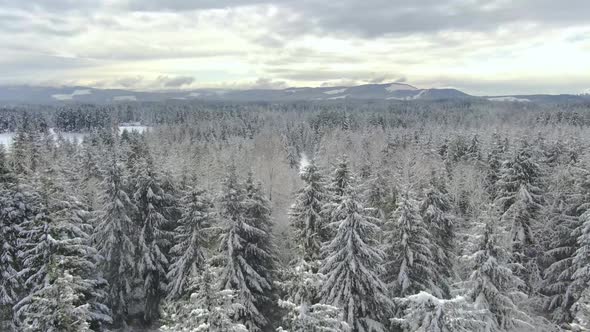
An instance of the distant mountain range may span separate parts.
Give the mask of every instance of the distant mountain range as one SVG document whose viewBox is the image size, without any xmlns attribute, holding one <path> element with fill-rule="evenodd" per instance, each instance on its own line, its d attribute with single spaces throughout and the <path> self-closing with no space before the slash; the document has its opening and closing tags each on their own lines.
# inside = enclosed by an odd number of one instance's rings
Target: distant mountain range
<svg viewBox="0 0 590 332">
<path fill-rule="evenodd" d="M 24 86 L 0 86 L 0 102 L 5 104 L 16 103 L 45 104 L 68 103 L 74 102 L 85 103 L 100 103 L 146 101 L 188 100 L 227 101 L 266 101 L 270 102 L 293 101 L 366 100 L 456 100 L 485 99 L 497 102 L 523 102 L 554 103 L 590 101 L 590 95 L 521 95 L 484 97 L 472 96 L 453 88 L 420 89 L 411 85 L 402 83 L 390 83 L 386 84 L 370 84 L 348 87 L 291 88 L 279 90 L 261 89 L 239 90 L 207 89 L 200 89 L 188 91 L 160 91 L 156 92 L 136 91 L 120 89 L 100 89 L 84 87 L 46 87 Z"/>
</svg>

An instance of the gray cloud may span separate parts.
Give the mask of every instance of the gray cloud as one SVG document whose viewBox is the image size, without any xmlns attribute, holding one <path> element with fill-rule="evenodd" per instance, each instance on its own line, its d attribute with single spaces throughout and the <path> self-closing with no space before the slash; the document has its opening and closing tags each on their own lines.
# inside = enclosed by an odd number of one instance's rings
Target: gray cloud
<svg viewBox="0 0 590 332">
<path fill-rule="evenodd" d="M 63 36 L 72 36 L 84 32 L 87 28 L 82 25 L 72 23 L 67 20 L 57 17 L 32 17 L 27 15 L 7 13 L 0 13 L 0 31 L 13 34 L 31 34 Z"/>
<path fill-rule="evenodd" d="M 366 70 L 338 70 L 322 67 L 315 67 L 317 68 L 305 69 L 279 68 L 269 69 L 269 72 L 274 74 L 280 78 L 299 81 L 313 81 L 317 82 L 339 80 L 366 81 L 370 80 L 372 77 L 376 77 L 377 75 L 376 71 Z"/>
<path fill-rule="evenodd" d="M 284 34 L 299 34 L 313 31 L 330 34 L 354 34 L 366 37 L 374 37 L 392 34 L 423 33 L 448 30 L 461 31 L 485 31 L 495 29 L 503 25 L 517 23 L 536 23 L 542 25 L 558 25 L 587 24 L 587 17 L 590 10 L 590 0 L 569 0 L 567 4 L 552 0 L 522 0 L 518 1 L 488 0 L 367 0 L 363 1 L 353 0 L 327 1 L 303 0 L 204 0 L 200 1 L 182 0 L 161 1 L 157 0 L 132 0 L 123 6 L 126 10 L 143 11 L 179 11 L 230 8 L 257 5 L 275 5 L 282 9 L 282 13 L 278 17 L 278 26 L 276 32 Z M 298 14 L 299 20 L 284 20 L 284 14 Z M 70 3 L 65 0 L 59 2 Z"/>
<path fill-rule="evenodd" d="M 188 76 L 179 76 L 175 77 L 163 76 L 159 76 L 156 81 L 158 85 L 159 85 L 166 88 L 178 88 L 186 85 L 190 85 L 195 81 L 194 77 Z"/>
<path fill-rule="evenodd" d="M 404 83 L 408 81 L 406 76 L 387 75 L 389 76 L 377 76 L 373 78 L 367 80 L 368 83 L 375 84 L 385 83 L 387 82 Z"/>
<path fill-rule="evenodd" d="M 558 25 L 587 24 L 590 10 L 590 0 L 571 0 L 566 3 L 550 0 L 491 1 L 487 0 L 367 0 L 363 1 L 353 0 L 326 1 L 304 0 L 172 0 L 165 1 L 155 0 L 129 0 L 106 4 L 99 0 L 78 1 L 74 0 L 0 0 L 0 8 L 13 8 L 27 10 L 42 10 L 48 12 L 86 12 L 100 8 L 122 12 L 129 11 L 185 11 L 211 9 L 233 8 L 256 5 L 274 5 L 281 9 L 281 14 L 277 16 L 277 33 L 289 35 L 311 32 L 333 34 L 353 34 L 366 37 L 374 37 L 392 34 L 425 33 L 448 30 L 459 31 L 487 31 L 504 25 L 516 23 L 534 23 L 542 25 Z M 284 14 L 298 14 L 296 20 L 284 20 Z"/>
<path fill-rule="evenodd" d="M 135 76 L 127 77 L 125 77 L 115 80 L 115 85 L 120 86 L 127 88 L 132 88 L 138 86 L 143 80 L 144 82 L 144 77 L 139 75 Z"/>
<path fill-rule="evenodd" d="M 552 0 L 364 0 L 317 1 L 313 0 L 83 0 L 0 0 L 0 68 L 4 80 L 17 78 L 69 80 L 85 74 L 80 80 L 104 80 L 114 85 L 126 87 L 168 88 L 196 86 L 194 77 L 185 75 L 184 67 L 190 67 L 190 73 L 211 84 L 220 80 L 255 81 L 248 86 L 264 88 L 282 87 L 287 80 L 291 84 L 324 84 L 407 81 L 398 71 L 409 74 L 413 81 L 418 77 L 428 84 L 454 85 L 472 91 L 484 91 L 488 85 L 499 91 L 513 89 L 528 91 L 526 85 L 539 92 L 552 85 L 563 87 L 569 85 L 573 91 L 588 85 L 588 81 L 569 67 L 565 74 L 547 70 L 543 58 L 527 64 L 527 50 L 542 49 L 545 33 L 556 46 L 566 42 L 578 49 L 563 55 L 563 59 L 588 67 L 576 52 L 590 51 L 590 40 L 581 28 L 589 28 L 590 0 L 571 0 L 566 3 Z M 523 82 L 492 81 L 504 72 L 510 74 L 512 69 L 518 70 L 512 77 L 523 77 Z M 477 75 L 489 76 L 471 82 L 462 71 L 464 62 Z M 194 65 L 202 70 L 210 63 L 216 66 L 208 75 L 195 75 Z M 579 78 L 577 82 L 550 80 L 568 75 Z M 443 73 L 457 73 L 457 77 L 436 78 L 438 69 Z M 319 44 L 325 36 L 333 49 Z M 548 80 L 529 82 L 537 75 Z M 208 32 L 191 34 L 202 27 Z M 228 9 L 207 13 L 206 9 Z M 568 37 L 557 36 L 556 31 Z"/>
<path fill-rule="evenodd" d="M 249 85 L 249 88 L 256 89 L 284 89 L 288 87 L 287 83 L 283 81 L 276 81 L 269 78 L 258 78 L 253 84 Z"/>
<path fill-rule="evenodd" d="M 520 23 L 535 23 L 542 26 L 553 25 L 568 26 L 574 24 L 587 24 L 587 15 L 590 11 L 590 2 L 585 0 L 572 0 L 565 4 L 560 2 L 547 0 L 497 1 L 493 2 L 481 0 L 446 1 L 430 0 L 419 1 L 409 0 L 376 0 L 366 1 L 348 0 L 319 2 L 309 0 L 286 2 L 285 6 L 301 14 L 297 23 L 290 22 L 292 34 L 312 31 L 330 34 L 353 34 L 365 37 L 375 37 L 392 34 L 425 33 L 440 31 L 489 31 L 505 25 Z"/>
</svg>

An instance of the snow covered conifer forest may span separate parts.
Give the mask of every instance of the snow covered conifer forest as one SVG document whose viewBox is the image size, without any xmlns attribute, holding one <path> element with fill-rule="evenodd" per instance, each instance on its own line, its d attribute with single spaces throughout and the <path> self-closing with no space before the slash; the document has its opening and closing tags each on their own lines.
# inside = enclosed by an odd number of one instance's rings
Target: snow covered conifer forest
<svg viewBox="0 0 590 332">
<path fill-rule="evenodd" d="M 107 105 L 16 106 L 0 108 L 0 131 L 15 133 L 11 141 L 0 149 L 0 331 L 61 332 L 87 331 L 238 332 L 246 331 L 337 332 L 590 331 L 590 104 L 544 104 L 462 100 L 452 101 L 237 103 L 182 101 L 122 103 Z M 148 130 L 119 129 L 118 123 L 139 122 Z"/>
</svg>

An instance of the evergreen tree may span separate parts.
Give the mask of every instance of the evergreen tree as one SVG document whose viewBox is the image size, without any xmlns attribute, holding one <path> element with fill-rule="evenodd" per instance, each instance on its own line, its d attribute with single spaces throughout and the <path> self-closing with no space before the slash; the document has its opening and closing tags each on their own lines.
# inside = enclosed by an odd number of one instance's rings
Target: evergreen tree
<svg viewBox="0 0 590 332">
<path fill-rule="evenodd" d="M 12 168 L 17 176 L 27 176 L 30 172 L 30 160 L 29 155 L 30 145 L 28 133 L 25 130 L 24 125 L 18 128 L 16 133 L 14 137 L 11 152 L 11 164 Z"/>
<path fill-rule="evenodd" d="M 343 193 L 334 209 L 334 215 L 338 217 L 334 222 L 338 228 L 335 237 L 321 249 L 324 258 L 319 272 L 326 275 L 326 280 L 321 291 L 321 303 L 339 307 L 344 310 L 344 319 L 352 330 L 356 332 L 373 331 L 384 331 L 383 323 L 391 309 L 392 303 L 388 298 L 386 286 L 380 279 L 383 252 L 378 249 L 375 236 L 379 228 L 373 223 L 368 211 L 360 203 L 355 188 L 348 187 Z"/>
<path fill-rule="evenodd" d="M 513 302 L 513 297 L 519 287 L 523 286 L 523 281 L 513 274 L 508 264 L 509 255 L 504 248 L 499 245 L 495 231 L 494 224 L 495 215 L 494 208 L 490 208 L 485 215 L 486 228 L 479 248 L 472 257 L 475 265 L 469 281 L 470 285 L 469 297 L 474 303 L 476 309 L 489 311 L 490 316 L 485 320 L 490 331 L 501 331 L 523 326 L 532 328 L 527 322 L 528 318 Z"/>
<path fill-rule="evenodd" d="M 24 269 L 22 259 L 24 254 L 23 239 L 25 235 L 23 225 L 30 224 L 38 212 L 38 196 L 26 186 L 19 185 L 0 188 L 0 237 L 2 241 L 0 248 L 0 328 L 3 321 L 9 324 L 13 319 L 13 306 L 19 301 L 23 291 L 25 290 L 23 286 L 24 280 L 22 273 Z"/>
<path fill-rule="evenodd" d="M 500 177 L 501 168 L 508 148 L 506 141 L 503 141 L 497 133 L 494 133 L 493 136 L 492 146 L 487 158 L 487 163 L 489 167 L 486 176 L 487 190 L 490 195 L 495 198 L 497 190 L 497 183 Z"/>
<path fill-rule="evenodd" d="M 6 154 L 5 148 L 3 144 L 0 144 L 0 186 L 4 187 L 14 183 L 15 179 L 14 175 L 7 159 Z"/>
<path fill-rule="evenodd" d="M 365 183 L 364 197 L 367 205 L 367 207 L 374 209 L 374 216 L 379 219 L 380 223 L 383 223 L 395 208 L 396 200 L 394 191 L 391 187 L 388 180 L 382 172 L 376 172 L 375 174 L 369 177 Z"/>
<path fill-rule="evenodd" d="M 353 180 L 349 164 L 348 158 L 345 154 L 335 166 L 328 184 L 328 197 L 327 202 L 324 206 L 322 212 L 326 220 L 328 225 L 341 219 L 335 212 L 342 199 L 342 197 L 352 184 Z M 330 237 L 332 237 L 332 231 L 330 228 Z"/>
<path fill-rule="evenodd" d="M 585 288 L 580 297 L 572 307 L 573 315 L 573 321 L 570 327 L 572 331 L 579 332 L 586 332 L 590 331 L 590 288 Z"/>
<path fill-rule="evenodd" d="M 75 287 L 84 282 L 58 267 L 58 263 L 52 262 L 49 268 L 48 278 L 42 288 L 31 298 L 26 310 L 23 314 L 23 321 L 21 329 L 26 332 L 88 332 L 92 331 L 88 322 L 91 316 L 88 304 L 83 304 L 82 294 Z"/>
<path fill-rule="evenodd" d="M 401 318 L 395 318 L 393 321 L 395 326 L 402 331 L 412 332 L 416 331 L 425 332 L 463 332 L 488 331 L 489 327 L 485 320 L 485 313 L 474 308 L 464 297 L 458 297 L 448 300 L 438 298 L 426 292 L 422 291 L 420 293 L 409 296 L 405 298 L 399 298 L 395 299 L 397 307 L 402 308 Z"/>
<path fill-rule="evenodd" d="M 419 204 L 410 188 L 408 183 L 398 198 L 398 207 L 385 226 L 386 234 L 386 244 L 385 251 L 387 255 L 384 279 L 389 285 L 392 292 L 396 297 L 403 297 L 423 291 L 427 291 L 438 297 L 442 297 L 441 285 L 436 284 L 439 266 L 435 262 L 433 251 L 437 249 L 432 237 L 419 212 Z"/>
<path fill-rule="evenodd" d="M 345 154 L 337 163 L 332 172 L 328 188 L 334 201 L 338 202 L 348 189 L 353 183 L 353 179 L 349 164 L 348 158 Z"/>
<path fill-rule="evenodd" d="M 495 203 L 500 209 L 502 216 L 502 222 L 510 229 L 512 260 L 515 271 L 525 282 L 525 287 L 529 292 L 534 291 L 540 278 L 536 259 L 538 254 L 537 245 L 534 238 L 534 230 L 537 225 L 533 225 L 541 208 L 542 193 L 540 188 L 541 182 L 541 174 L 540 167 L 533 158 L 529 146 L 525 143 L 516 153 L 513 158 L 503 163 L 500 178 L 498 182 L 498 191 Z"/>
<path fill-rule="evenodd" d="M 242 307 L 235 299 L 235 292 L 231 290 L 219 290 L 215 285 L 210 268 L 206 266 L 202 268 L 203 273 L 198 276 L 191 277 L 191 286 L 188 288 L 194 288 L 195 292 L 191 294 L 189 298 L 183 299 L 168 303 L 164 306 L 163 321 L 164 325 L 159 330 L 163 332 L 190 332 L 194 331 L 221 332 L 248 332 L 245 326 L 237 322 L 235 318 Z"/>
<path fill-rule="evenodd" d="M 134 200 L 138 210 L 138 224 L 140 228 L 138 246 L 139 261 L 137 267 L 143 282 L 144 310 L 143 315 L 144 321 L 149 324 L 159 318 L 159 310 L 160 302 L 164 298 L 167 282 L 166 276 L 169 264 L 167 255 L 171 242 L 170 222 L 167 218 L 168 205 L 167 194 L 162 188 L 160 180 L 148 155 L 147 157 L 139 160 L 135 166 L 134 182 L 135 186 Z"/>
<path fill-rule="evenodd" d="M 575 254 L 574 254 L 572 263 L 574 272 L 572 276 L 573 281 L 569 291 L 573 293 L 577 300 L 582 297 L 583 292 L 590 287 L 590 210 L 587 210 L 580 218 L 582 223 L 575 229 L 573 233 L 577 238 L 577 248 Z M 586 293 L 586 302 L 588 297 Z"/>
<path fill-rule="evenodd" d="M 135 241 L 138 228 L 133 222 L 131 218 L 137 212 L 137 208 L 124 190 L 125 185 L 122 175 L 122 170 L 114 149 L 113 149 L 110 162 L 102 183 L 102 193 L 100 199 L 102 203 L 102 210 L 98 212 L 95 223 L 97 225 L 93 237 L 93 242 L 99 253 L 103 257 L 100 263 L 100 268 L 108 282 L 108 302 L 112 310 L 114 322 L 116 326 L 124 324 L 129 312 L 130 307 L 133 303 L 132 295 L 134 283 L 135 260 L 134 256 L 136 248 Z"/>
<path fill-rule="evenodd" d="M 569 322 L 572 318 L 570 308 L 575 301 L 574 294 L 569 289 L 572 282 L 572 274 L 574 273 L 573 260 L 577 245 L 577 240 L 573 233 L 579 223 L 579 219 L 576 215 L 575 201 L 576 197 L 576 187 L 574 174 L 571 168 L 567 168 L 564 173 L 559 175 L 550 188 L 550 192 L 553 193 L 552 203 L 548 206 L 545 233 L 547 233 L 546 248 L 544 259 L 547 266 L 544 272 L 542 292 L 546 295 L 545 306 L 555 322 L 562 323 Z"/>
<path fill-rule="evenodd" d="M 253 195 L 251 191 L 247 193 L 243 185 L 239 182 L 235 167 L 231 166 L 228 174 L 223 182 L 222 192 L 219 199 L 221 220 L 223 227 L 220 249 L 220 255 L 217 260 L 221 261 L 222 267 L 220 279 L 222 289 L 235 291 L 236 301 L 242 306 L 237 312 L 235 317 L 251 331 L 259 331 L 265 329 L 269 323 L 262 310 L 269 301 L 268 295 L 272 290 L 270 275 L 267 264 L 274 259 L 272 252 L 268 252 L 271 240 L 267 230 L 269 214 L 267 203 L 261 204 Z"/>
<path fill-rule="evenodd" d="M 282 285 L 287 295 L 285 300 L 279 300 L 279 306 L 286 311 L 278 331 L 302 332 L 309 331 L 348 331 L 349 327 L 346 323 L 341 309 L 334 306 L 323 304 L 317 302 L 318 295 L 325 280 L 325 275 L 316 272 L 318 263 L 317 261 L 309 264 L 302 259 L 294 268 L 290 269 Z"/>
<path fill-rule="evenodd" d="M 313 160 L 312 163 L 302 168 L 300 175 L 305 183 L 303 188 L 301 188 L 297 194 L 295 202 L 292 206 L 289 213 L 290 221 L 291 225 L 294 229 L 296 243 L 302 258 L 309 263 L 320 259 L 320 251 L 322 243 L 328 240 L 328 235 L 326 221 L 323 217 L 322 210 L 327 196 L 322 177 Z"/>
<path fill-rule="evenodd" d="M 84 317 L 85 322 L 99 327 L 111 322 L 110 312 L 108 307 L 104 304 L 105 296 L 103 289 L 105 281 L 97 275 L 97 261 L 99 257 L 97 251 L 91 246 L 89 233 L 93 230 L 84 218 L 86 214 L 77 199 L 66 195 L 64 188 L 60 187 L 58 183 L 64 183 L 63 179 L 59 182 L 59 175 L 50 169 L 45 171 L 40 179 L 40 205 L 41 209 L 36 218 L 23 224 L 24 232 L 26 236 L 23 255 L 23 273 L 26 277 L 24 284 L 26 288 L 26 294 L 16 306 L 17 316 L 24 325 L 28 326 L 30 317 L 34 317 L 40 304 L 55 300 L 46 298 L 59 288 L 60 277 L 70 274 L 69 285 L 73 292 L 71 298 L 74 307 L 85 305 L 87 313 Z M 54 321 L 54 329 L 59 330 L 61 322 Z"/>
<path fill-rule="evenodd" d="M 471 142 L 470 142 L 466 152 L 466 158 L 471 161 L 480 161 L 481 159 L 481 155 L 479 138 L 477 134 L 472 137 Z"/>
<path fill-rule="evenodd" d="M 171 254 L 174 258 L 167 275 L 169 281 L 168 288 L 168 298 L 172 299 L 176 299 L 185 295 L 187 290 L 189 280 L 195 277 L 202 268 L 205 262 L 205 254 L 204 250 L 209 238 L 206 230 L 215 223 L 214 214 L 212 210 L 213 205 L 207 194 L 201 190 L 192 190 L 182 198 L 181 203 L 183 207 L 182 216 L 178 221 L 178 225 L 174 232 L 174 241 L 175 245 L 171 248 Z"/>
<path fill-rule="evenodd" d="M 453 219 L 450 212 L 452 208 L 447 196 L 446 190 L 443 184 L 436 181 L 436 176 L 433 174 L 430 185 L 420 205 L 420 214 L 431 236 L 431 253 L 436 265 L 435 279 L 434 283 L 440 288 L 442 297 L 447 298 L 450 296 L 450 286 L 454 273 L 455 249 L 454 245 L 456 240 Z"/>
</svg>

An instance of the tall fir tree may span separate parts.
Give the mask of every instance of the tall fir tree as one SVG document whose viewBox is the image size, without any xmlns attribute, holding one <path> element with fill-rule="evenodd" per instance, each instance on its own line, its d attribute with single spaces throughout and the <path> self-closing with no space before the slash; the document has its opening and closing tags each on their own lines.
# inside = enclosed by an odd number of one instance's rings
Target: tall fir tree
<svg viewBox="0 0 590 332">
<path fill-rule="evenodd" d="M 490 326 L 485 321 L 485 313 L 480 310 L 476 310 L 470 302 L 464 297 L 458 297 L 451 299 L 440 299 L 427 292 L 421 291 L 420 293 L 408 296 L 409 297 L 395 299 L 397 307 L 401 309 L 401 318 L 393 318 L 393 325 L 401 331 L 408 332 L 420 331 L 429 332 L 462 332 L 489 331 Z"/>
<path fill-rule="evenodd" d="M 392 309 L 392 304 L 387 295 L 387 286 L 379 279 L 382 272 L 381 267 L 384 254 L 378 247 L 375 237 L 379 230 L 373 222 L 369 211 L 361 205 L 356 188 L 349 185 L 335 203 L 334 213 L 337 230 L 335 237 L 321 249 L 324 258 L 319 272 L 327 276 L 320 293 L 321 303 L 343 308 L 344 314 L 344 319 L 353 332 L 385 331 L 384 323 Z"/>
<path fill-rule="evenodd" d="M 322 213 L 328 224 L 328 225 L 340 219 L 336 212 L 336 208 L 341 201 L 342 197 L 352 184 L 353 181 L 352 172 L 350 168 L 348 157 L 344 154 L 338 161 L 334 167 L 327 186 L 328 197 L 327 202 L 322 209 Z M 333 236 L 333 229 L 329 229 L 329 237 Z"/>
<path fill-rule="evenodd" d="M 580 218 L 581 224 L 574 230 L 573 234 L 577 237 L 577 248 L 572 261 L 574 271 L 572 275 L 572 282 L 569 291 L 572 292 L 577 300 L 581 298 L 584 291 L 590 288 L 590 210 L 587 210 Z M 588 306 L 588 295 L 585 293 L 585 305 Z"/>
<path fill-rule="evenodd" d="M 130 307 L 134 304 L 133 294 L 135 281 L 135 259 L 137 226 L 131 218 L 137 213 L 137 208 L 124 189 L 126 187 L 122 173 L 122 169 L 115 148 L 113 148 L 101 187 L 102 191 L 100 198 L 102 209 L 98 211 L 95 222 L 96 228 L 93 237 L 93 243 L 102 257 L 100 264 L 100 268 L 108 282 L 108 302 L 112 310 L 114 326 L 124 325 L 130 311 Z"/>
<path fill-rule="evenodd" d="M 505 159 L 505 155 L 508 148 L 506 140 L 502 140 L 498 133 L 494 133 L 492 139 L 491 148 L 489 154 L 488 152 L 487 161 L 488 169 L 486 175 L 486 186 L 488 194 L 495 199 L 498 188 L 497 185 L 500 175 L 502 164 Z"/>
<path fill-rule="evenodd" d="M 395 297 L 403 297 L 417 293 L 421 291 L 426 291 L 438 297 L 443 297 L 442 285 L 436 284 L 438 269 L 433 251 L 437 249 L 432 237 L 419 212 L 419 203 L 411 189 L 408 183 L 398 197 L 397 208 L 385 225 L 386 234 L 385 241 L 385 251 L 387 255 L 384 278 Z"/>
<path fill-rule="evenodd" d="M 545 296 L 545 309 L 550 312 L 553 321 L 561 324 L 571 321 L 571 307 L 575 301 L 575 294 L 570 291 L 572 280 L 572 274 L 574 273 L 573 260 L 577 246 L 577 239 L 574 235 L 574 230 L 579 226 L 579 218 L 577 214 L 576 199 L 577 195 L 576 175 L 575 168 L 569 167 L 562 172 L 558 173 L 550 188 L 551 197 L 550 203 L 546 208 L 546 221 L 544 241 L 545 246 L 544 262 L 546 266 L 543 277 L 542 292 Z"/>
<path fill-rule="evenodd" d="M 178 221 L 178 225 L 174 231 L 174 245 L 171 249 L 172 262 L 167 277 L 169 281 L 168 288 L 168 298 L 173 299 L 180 298 L 187 295 L 187 289 L 189 281 L 197 276 L 204 266 L 206 257 L 204 252 L 209 241 L 208 229 L 216 223 L 216 219 L 213 209 L 213 204 L 207 193 L 202 190 L 191 190 L 181 199 L 182 215 Z"/>
<path fill-rule="evenodd" d="M 235 291 L 236 301 L 242 307 L 236 312 L 237 320 L 245 325 L 251 331 L 260 331 L 268 328 L 269 322 L 264 314 L 269 300 L 268 294 L 272 291 L 272 281 L 268 267 L 274 258 L 268 247 L 272 245 L 268 228 L 270 210 L 266 204 L 256 198 L 250 187 L 247 191 L 239 181 L 235 166 L 231 166 L 223 182 L 222 191 L 219 198 L 220 210 L 220 216 L 223 228 L 220 247 L 220 254 L 216 259 L 222 266 L 220 279 L 222 288 Z"/>
<path fill-rule="evenodd" d="M 22 241 L 26 238 L 24 227 L 32 222 L 38 213 L 39 207 L 39 199 L 37 194 L 29 186 L 23 185 L 11 185 L 9 186 L 3 186 L 0 190 L 0 236 L 3 242 L 0 248 L 0 327 L 8 329 L 8 326 L 12 326 L 14 321 L 13 310 L 16 303 L 18 303 L 25 290 L 24 285 L 24 275 L 21 273 L 24 271 L 23 260 L 26 241 Z M 3 321 L 7 326 L 2 326 Z"/>
<path fill-rule="evenodd" d="M 468 296 L 474 303 L 476 309 L 489 312 L 486 321 L 489 331 L 503 331 L 521 327 L 532 328 L 528 322 L 528 316 L 518 308 L 514 302 L 514 295 L 524 282 L 513 273 L 509 266 L 510 254 L 498 242 L 498 235 L 495 228 L 495 221 L 498 217 L 493 206 L 483 213 L 483 222 L 486 226 L 479 248 L 472 256 L 474 266 L 469 281 L 470 286 Z"/>
<path fill-rule="evenodd" d="M 46 321 L 53 318 L 40 318 L 35 315 L 41 302 L 56 300 L 48 298 L 57 289 L 64 275 L 68 274 L 72 276 L 69 286 L 72 291 L 72 305 L 77 306 L 84 305 L 88 314 L 83 318 L 87 324 L 92 324 L 98 327 L 111 323 L 110 310 L 104 303 L 106 295 L 103 290 L 105 282 L 97 273 L 98 252 L 91 246 L 90 235 L 92 228 L 85 219 L 84 208 L 76 198 L 68 196 L 61 184 L 65 182 L 54 169 L 48 169 L 39 177 L 40 210 L 35 219 L 27 222 L 23 225 L 26 243 L 23 255 L 23 273 L 26 277 L 24 284 L 27 293 L 16 306 L 19 320 L 25 327 L 31 325 L 30 317 L 38 317 L 32 324 L 51 324 L 57 330 L 67 322 L 56 320 L 50 322 Z M 54 315 L 60 315 L 55 310 Z"/>
<path fill-rule="evenodd" d="M 308 165 L 303 166 L 301 170 L 300 175 L 304 182 L 304 186 L 298 192 L 294 203 L 289 212 L 290 223 L 295 232 L 295 241 L 302 259 L 309 263 L 316 261 L 320 259 L 321 244 L 329 239 L 327 228 L 327 222 L 322 214 L 322 210 L 328 196 L 325 187 L 324 180 L 316 165 L 313 161 Z"/>
<path fill-rule="evenodd" d="M 245 326 L 236 320 L 237 312 L 243 307 L 236 300 L 235 291 L 225 289 L 220 291 L 214 279 L 214 274 L 209 266 L 203 266 L 201 274 L 191 277 L 189 281 L 190 284 L 188 288 L 196 290 L 186 298 L 167 303 L 164 308 L 162 321 L 164 325 L 160 327 L 160 331 L 165 332 L 194 331 L 227 332 L 248 332 Z"/>
<path fill-rule="evenodd" d="M 53 262 L 49 269 L 49 282 L 35 294 L 28 305 L 28 310 L 23 313 L 23 321 L 21 329 L 26 332 L 36 332 L 40 331 L 49 332 L 91 332 L 89 321 L 90 317 L 89 305 L 84 303 L 81 293 L 77 291 L 75 286 L 81 282 L 75 277 L 60 268 Z"/>
<path fill-rule="evenodd" d="M 451 283 L 453 282 L 455 257 L 455 244 L 456 240 L 454 220 L 451 211 L 452 208 L 444 183 L 437 179 L 436 174 L 432 174 L 430 184 L 420 204 L 420 214 L 431 236 L 431 254 L 436 264 L 435 283 L 441 291 L 440 295 L 444 298 L 449 298 Z"/>
<path fill-rule="evenodd" d="M 137 249 L 139 259 L 137 268 L 143 282 L 143 293 L 144 301 L 143 319 L 146 324 L 151 324 L 159 319 L 160 303 L 165 296 L 167 285 L 167 280 L 166 276 L 169 264 L 168 253 L 171 243 L 172 234 L 169 230 L 172 223 L 168 218 L 168 206 L 167 193 L 162 188 L 159 175 L 155 170 L 149 154 L 138 160 L 134 170 L 134 200 L 138 209 L 137 220 L 140 229 Z"/>
<path fill-rule="evenodd" d="M 498 183 L 498 190 L 495 203 L 502 214 L 502 223 L 510 229 L 512 260 L 515 271 L 525 282 L 525 290 L 530 293 L 537 290 L 540 274 L 537 259 L 540 254 L 538 244 L 535 240 L 534 232 L 540 225 L 534 225 L 542 205 L 541 174 L 540 167 L 534 158 L 530 146 L 524 141 L 522 145 L 516 152 L 513 157 L 502 164 L 501 174 Z"/>
</svg>

